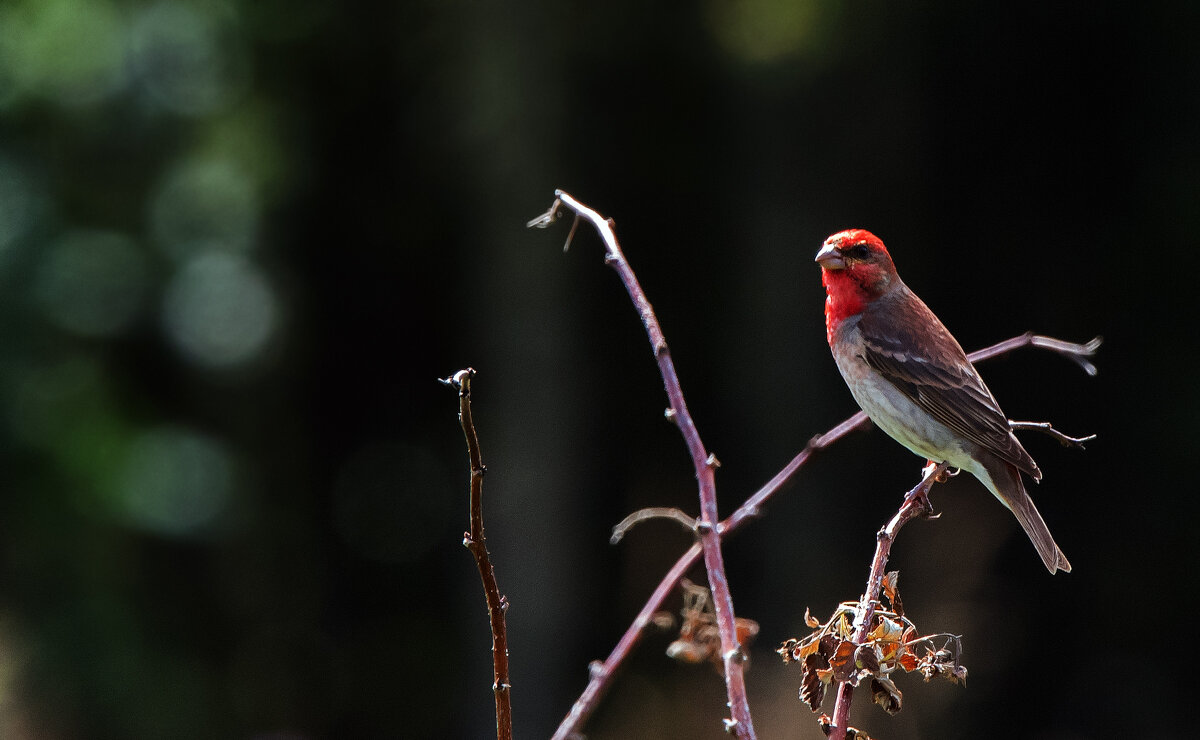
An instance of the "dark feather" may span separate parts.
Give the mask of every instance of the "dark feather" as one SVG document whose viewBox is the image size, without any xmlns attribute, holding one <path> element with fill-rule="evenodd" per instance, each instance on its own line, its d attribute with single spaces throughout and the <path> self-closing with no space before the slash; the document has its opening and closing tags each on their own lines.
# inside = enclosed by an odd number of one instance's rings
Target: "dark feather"
<svg viewBox="0 0 1200 740">
<path fill-rule="evenodd" d="M 1014 466 L 992 457 L 983 457 L 984 466 L 996 487 L 996 494 L 1005 505 L 1012 511 L 1036 549 L 1048 570 L 1052 574 L 1058 570 L 1070 572 L 1072 568 L 1070 562 L 1054 540 L 1043 519 L 1024 487 L 1020 474 Z"/>
<path fill-rule="evenodd" d="M 1042 476 L 1033 459 L 1010 431 L 1007 418 L 956 340 L 923 302 L 903 284 L 862 312 L 858 325 L 864 341 L 864 360 L 917 405 L 957 434 L 975 443 L 1038 480 Z M 930 329 L 928 336 L 915 334 L 914 327 Z"/>
</svg>

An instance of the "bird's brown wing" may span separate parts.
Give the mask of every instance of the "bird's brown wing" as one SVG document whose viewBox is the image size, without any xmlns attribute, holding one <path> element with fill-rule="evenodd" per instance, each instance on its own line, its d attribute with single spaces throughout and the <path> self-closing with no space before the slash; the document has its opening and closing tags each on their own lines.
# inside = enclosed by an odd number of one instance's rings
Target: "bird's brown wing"
<svg viewBox="0 0 1200 740">
<path fill-rule="evenodd" d="M 863 339 L 863 359 L 912 401 L 955 433 L 977 444 L 1037 479 L 1042 476 L 1035 462 L 1010 431 L 1007 418 L 956 340 L 921 300 L 904 286 L 902 295 L 863 312 L 859 324 Z M 912 327 L 929 328 L 918 334 Z"/>
</svg>

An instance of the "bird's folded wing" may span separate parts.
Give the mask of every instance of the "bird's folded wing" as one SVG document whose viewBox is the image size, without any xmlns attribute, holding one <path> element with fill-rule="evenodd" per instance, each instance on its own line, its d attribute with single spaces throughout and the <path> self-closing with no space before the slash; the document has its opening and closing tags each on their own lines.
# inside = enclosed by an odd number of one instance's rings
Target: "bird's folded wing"
<svg viewBox="0 0 1200 740">
<path fill-rule="evenodd" d="M 1037 479 L 1042 476 L 1035 462 L 1010 431 L 1007 418 L 957 342 L 928 308 L 919 300 L 908 309 L 925 315 L 904 321 L 881 319 L 881 315 L 864 316 L 859 325 L 863 338 L 863 359 L 919 407 L 957 434 L 978 444 Z M 909 336 L 912 332 L 904 328 L 913 326 L 930 327 L 934 329 L 926 336 Z M 895 311 L 882 315 L 895 318 Z"/>
</svg>

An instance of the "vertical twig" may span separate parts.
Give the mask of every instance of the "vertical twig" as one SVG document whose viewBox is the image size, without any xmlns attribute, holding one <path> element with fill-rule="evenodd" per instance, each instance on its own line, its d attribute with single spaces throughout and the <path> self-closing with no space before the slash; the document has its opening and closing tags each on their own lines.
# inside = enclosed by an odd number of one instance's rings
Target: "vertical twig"
<svg viewBox="0 0 1200 740">
<path fill-rule="evenodd" d="M 482 506 L 482 487 L 486 468 L 483 463 L 472 415 L 470 381 L 475 371 L 468 367 L 440 381 L 457 389 L 459 396 L 459 419 L 466 439 L 470 464 L 470 530 L 464 533 L 463 543 L 475 558 L 485 593 L 491 626 L 494 675 L 493 687 L 498 740 L 512 740 L 511 691 L 505 615 L 507 601 L 500 593 L 486 544 Z"/>
<path fill-rule="evenodd" d="M 882 585 L 891 548 L 900 529 L 914 518 L 932 513 L 928 498 L 929 491 L 934 484 L 943 480 L 949 466 L 944 462 L 927 469 L 922 481 L 907 493 L 899 510 L 876 535 L 877 545 L 865 590 L 858 605 L 853 642 L 857 645 L 863 644 L 870 630 L 876 606 L 879 602 Z M 830 740 L 845 740 L 854 687 L 847 681 L 839 685 L 833 718 L 829 736 Z"/>
<path fill-rule="evenodd" d="M 697 530 L 714 604 L 731 715 L 726 729 L 738 738 L 753 739 L 755 735 L 745 687 L 742 646 L 737 642 L 734 609 L 721 553 L 714 469 L 718 464 L 715 457 L 707 452 L 688 409 L 666 341 L 654 311 L 617 241 L 612 222 L 559 189 L 556 204 L 547 215 L 553 220 L 558 201 L 592 223 L 604 241 L 606 252 L 606 262 L 616 270 L 645 327 L 669 400 L 669 408 L 688 448 L 699 485 L 700 515 Z"/>
</svg>

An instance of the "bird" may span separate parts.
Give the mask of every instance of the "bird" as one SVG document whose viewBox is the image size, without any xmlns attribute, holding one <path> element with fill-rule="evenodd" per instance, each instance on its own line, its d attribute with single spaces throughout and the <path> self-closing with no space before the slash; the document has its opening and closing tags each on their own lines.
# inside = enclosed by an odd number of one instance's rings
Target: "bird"
<svg viewBox="0 0 1200 740">
<path fill-rule="evenodd" d="M 863 229 L 848 229 L 829 236 L 816 254 L 826 292 L 825 311 L 827 339 L 835 361 L 856 402 L 880 429 L 912 452 L 933 463 L 942 463 L 972 474 L 1015 516 L 1051 574 L 1072 569 L 1024 486 L 1023 473 L 1040 482 L 1042 475 L 1038 466 L 1013 433 L 1007 417 L 958 342 L 926 304 L 901 280 L 886 246 L 875 234 Z"/>
</svg>

